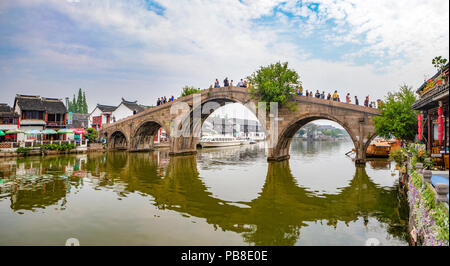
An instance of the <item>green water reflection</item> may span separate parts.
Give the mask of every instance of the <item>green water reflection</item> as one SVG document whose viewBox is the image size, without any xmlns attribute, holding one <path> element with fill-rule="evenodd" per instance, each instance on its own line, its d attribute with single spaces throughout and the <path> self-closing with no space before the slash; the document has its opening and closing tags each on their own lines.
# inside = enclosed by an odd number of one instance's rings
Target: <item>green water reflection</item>
<svg viewBox="0 0 450 266">
<path fill-rule="evenodd" d="M 58 244 L 63 240 L 57 235 L 69 233 L 68 228 L 77 228 L 71 232 L 95 234 L 93 223 L 100 223 L 105 235 L 110 235 L 114 242 L 102 238 L 102 232 L 96 239 L 87 237 L 81 243 L 106 245 L 115 244 L 170 244 L 181 245 L 202 244 L 192 240 L 187 236 L 190 224 L 194 222 L 211 236 L 206 244 L 240 244 L 268 245 L 330 244 L 334 229 L 344 235 L 342 242 L 333 244 L 360 245 L 364 243 L 353 240 L 352 234 L 361 234 L 361 228 L 366 228 L 372 224 L 377 227 L 374 231 L 387 244 L 406 244 L 406 210 L 398 199 L 397 184 L 382 186 L 374 182 L 368 175 L 365 167 L 355 167 L 352 163 L 353 173 L 346 185 L 339 188 L 337 193 L 319 193 L 300 184 L 291 172 L 292 160 L 278 163 L 266 163 L 263 148 L 236 148 L 204 151 L 197 156 L 169 157 L 167 152 L 139 153 L 127 153 L 123 152 L 10 160 L 1 161 L 0 174 L 1 178 L 0 195 L 0 244 Z M 205 177 L 214 168 L 226 171 L 234 164 L 258 168 L 257 162 L 266 167 L 266 175 L 257 195 L 252 196 L 251 200 L 229 201 L 214 194 Z M 161 233 L 155 240 L 154 233 L 165 226 L 162 221 L 153 227 L 144 225 L 153 217 L 164 216 L 168 228 L 173 221 L 180 230 Z M 302 233 L 318 226 L 332 231 L 320 239 L 309 240 L 313 231 L 303 237 Z M 30 223 L 43 229 L 25 240 L 15 241 Z M 317 144 L 306 147 L 306 154 L 319 154 Z M 387 163 L 383 160 L 370 169 L 382 168 L 388 174 Z M 134 242 L 133 235 L 122 234 L 116 230 L 127 232 L 131 230 L 142 237 Z M 320 151 L 334 154 L 333 143 Z M 117 200 L 130 203 L 123 207 Z M 48 239 L 48 243 L 39 242 L 44 237 Z M 303 147 L 293 146 L 298 152 Z M 44 229 L 52 227 L 50 234 Z M 144 197 L 146 201 L 135 199 Z M 83 196 L 90 199 L 82 201 Z M 333 182 L 331 177 L 327 182 Z"/>
</svg>

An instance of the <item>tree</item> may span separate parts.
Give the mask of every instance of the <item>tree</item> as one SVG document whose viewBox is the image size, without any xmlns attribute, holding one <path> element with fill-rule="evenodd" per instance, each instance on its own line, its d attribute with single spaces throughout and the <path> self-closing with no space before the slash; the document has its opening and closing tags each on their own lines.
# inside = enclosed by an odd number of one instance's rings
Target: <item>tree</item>
<svg viewBox="0 0 450 266">
<path fill-rule="evenodd" d="M 68 102 L 68 111 L 74 113 L 80 113 L 87 114 L 88 112 L 88 108 L 85 91 L 83 92 L 80 87 L 77 98 L 74 93 L 73 98 L 73 100 Z"/>
<path fill-rule="evenodd" d="M 77 102 L 76 106 L 77 104 L 77 112 L 79 113 L 83 113 L 83 97 L 81 87 L 78 92 Z"/>
<path fill-rule="evenodd" d="M 438 71 L 442 71 L 444 68 L 447 61 L 447 59 L 443 58 L 441 57 L 443 56 L 436 56 L 433 60 L 432 58 L 432 63 L 435 68 L 437 68 Z"/>
<path fill-rule="evenodd" d="M 87 104 L 85 90 L 83 93 L 83 101 L 82 99 L 83 107 L 83 113 L 86 114 L 88 113 L 88 106 Z"/>
<path fill-rule="evenodd" d="M 288 105 L 290 99 L 297 93 L 295 88 L 301 86 L 298 73 L 294 70 L 288 68 L 288 62 L 282 63 L 278 62 L 265 67 L 262 67 L 251 75 L 247 77 L 248 80 L 253 86 L 250 91 L 252 95 L 267 103 L 266 108 L 269 109 L 269 102 L 277 102 L 281 105 Z"/>
<path fill-rule="evenodd" d="M 412 109 L 412 105 L 416 100 L 412 87 L 408 87 L 406 84 L 400 87 L 399 91 L 393 93 L 389 92 L 387 97 L 380 109 L 381 111 L 381 115 L 373 118 L 377 135 L 387 138 L 395 137 L 395 138 L 407 141 L 413 141 L 415 138 L 418 123 L 417 118 L 418 112 Z"/>
<path fill-rule="evenodd" d="M 71 106 L 72 104 L 72 112 L 74 113 L 78 113 L 77 103 L 75 94 L 73 94 L 73 98 L 72 102 Z"/>
<path fill-rule="evenodd" d="M 198 93 L 202 90 L 199 89 L 195 89 L 193 86 L 186 86 L 182 88 L 182 92 L 180 97 L 184 97 L 192 94 Z"/>
<path fill-rule="evenodd" d="M 88 134 L 87 137 L 89 142 L 92 143 L 96 142 L 95 141 L 98 137 L 98 131 L 97 133 L 96 129 L 92 128 L 90 128 L 86 129 L 86 130 Z"/>
</svg>

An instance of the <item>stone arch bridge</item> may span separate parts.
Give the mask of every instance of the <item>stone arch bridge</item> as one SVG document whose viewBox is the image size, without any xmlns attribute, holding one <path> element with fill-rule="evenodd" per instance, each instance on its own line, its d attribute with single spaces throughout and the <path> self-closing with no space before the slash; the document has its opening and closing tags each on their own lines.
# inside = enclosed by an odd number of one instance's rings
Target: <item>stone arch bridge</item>
<svg viewBox="0 0 450 266">
<path fill-rule="evenodd" d="M 366 150 L 371 141 L 375 136 L 375 129 L 373 123 L 373 117 L 381 114 L 379 110 L 367 107 L 304 96 L 296 96 L 291 100 L 294 107 L 280 106 L 277 111 L 265 111 L 265 103 L 258 103 L 258 99 L 252 97 L 248 88 L 236 87 L 222 87 L 202 90 L 199 94 L 186 96 L 160 106 L 154 107 L 143 112 L 102 127 L 98 135 L 107 138 L 108 150 L 146 151 L 152 149 L 154 136 L 161 127 L 169 134 L 170 155 L 182 155 L 196 153 L 196 146 L 199 139 L 201 126 L 208 116 L 216 109 L 228 103 L 240 103 L 247 107 L 254 113 L 265 130 L 268 143 L 268 160 L 279 161 L 289 159 L 290 143 L 295 133 L 304 125 L 314 120 L 323 119 L 334 121 L 342 126 L 349 134 L 354 144 L 356 152 L 355 163 L 364 163 L 366 158 Z M 193 117 L 202 117 L 197 120 Z"/>
</svg>

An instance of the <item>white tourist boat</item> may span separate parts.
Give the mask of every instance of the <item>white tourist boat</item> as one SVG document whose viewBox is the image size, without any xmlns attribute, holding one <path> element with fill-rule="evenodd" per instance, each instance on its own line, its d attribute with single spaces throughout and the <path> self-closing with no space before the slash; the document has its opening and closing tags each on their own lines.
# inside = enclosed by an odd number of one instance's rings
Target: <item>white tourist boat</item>
<svg viewBox="0 0 450 266">
<path fill-rule="evenodd" d="M 237 146 L 242 144 L 242 141 L 235 138 L 236 137 L 224 136 L 204 136 L 206 137 L 202 137 L 200 141 L 200 146 L 201 144 L 202 148 L 209 147 L 222 147 L 233 146 Z"/>
</svg>

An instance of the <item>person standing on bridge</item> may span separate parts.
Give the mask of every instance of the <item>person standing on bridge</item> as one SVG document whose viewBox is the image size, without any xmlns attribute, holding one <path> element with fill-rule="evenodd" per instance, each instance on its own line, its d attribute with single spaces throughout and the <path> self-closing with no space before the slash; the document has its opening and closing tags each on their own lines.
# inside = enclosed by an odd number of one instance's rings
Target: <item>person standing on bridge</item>
<svg viewBox="0 0 450 266">
<path fill-rule="evenodd" d="M 238 82 L 237 86 L 239 87 L 243 87 L 244 86 L 243 79 L 242 79 Z"/>
<path fill-rule="evenodd" d="M 355 104 L 358 105 L 359 105 L 359 101 L 356 95 L 355 96 Z"/>
<path fill-rule="evenodd" d="M 369 103 L 369 96 L 366 96 L 366 98 L 364 102 L 364 106 L 367 107 L 368 107 Z"/>
<path fill-rule="evenodd" d="M 324 90 L 320 96 L 321 99 L 325 99 L 325 93 Z"/>
<path fill-rule="evenodd" d="M 307 89 L 305 95 L 305 96 L 309 96 L 309 93 Z"/>
<path fill-rule="evenodd" d="M 157 101 L 157 106 L 161 105 L 161 101 L 159 97 Z"/>
<path fill-rule="evenodd" d="M 320 94 L 319 90 L 316 90 L 315 97 L 316 98 L 320 98 Z"/>
<path fill-rule="evenodd" d="M 350 94 L 351 93 L 347 93 L 346 98 L 346 103 L 350 104 L 351 103 Z"/>
<path fill-rule="evenodd" d="M 328 93 L 327 98 L 327 100 L 331 100 L 331 95 L 332 94 Z"/>
<path fill-rule="evenodd" d="M 227 76 L 224 80 L 224 87 L 228 87 L 229 85 L 228 77 Z"/>
<path fill-rule="evenodd" d="M 218 79 L 216 79 L 214 87 L 215 88 L 221 87 L 220 86 Z"/>
<path fill-rule="evenodd" d="M 230 83 L 230 87 L 233 87 L 233 80 L 231 80 Z"/>
<path fill-rule="evenodd" d="M 338 101 L 338 96 L 337 91 L 336 89 L 333 95 L 333 101 Z"/>
</svg>

